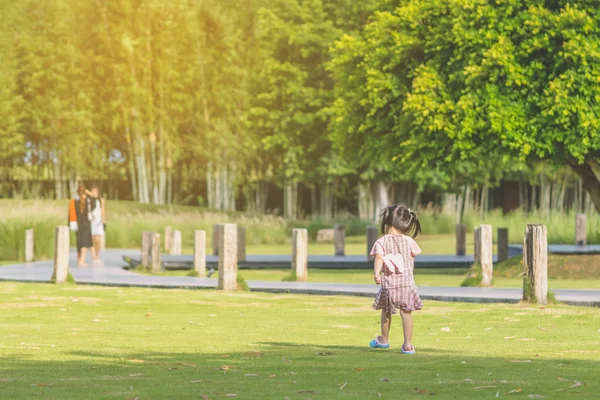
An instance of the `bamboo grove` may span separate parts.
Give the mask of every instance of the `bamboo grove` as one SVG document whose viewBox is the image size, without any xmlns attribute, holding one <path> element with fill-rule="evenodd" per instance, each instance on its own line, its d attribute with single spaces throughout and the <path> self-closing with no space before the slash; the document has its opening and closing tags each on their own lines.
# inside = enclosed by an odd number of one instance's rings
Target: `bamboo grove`
<svg viewBox="0 0 600 400">
<path fill-rule="evenodd" d="M 489 190 L 507 178 L 522 183 L 517 195 L 522 208 L 584 208 L 586 204 L 600 206 L 598 114 L 598 8 L 594 1 L 438 0 L 45 0 L 0 1 L 0 197 L 17 196 L 27 182 L 52 181 L 42 195 L 67 198 L 78 180 L 105 182 L 108 191 L 114 182 L 126 180 L 130 197 L 140 203 L 191 203 L 222 210 L 241 208 L 260 213 L 278 207 L 287 218 L 309 213 L 330 217 L 344 207 L 368 219 L 383 205 L 397 199 L 416 205 L 424 191 L 438 193 L 434 200 L 456 210 L 471 206 L 486 208 Z"/>
</svg>

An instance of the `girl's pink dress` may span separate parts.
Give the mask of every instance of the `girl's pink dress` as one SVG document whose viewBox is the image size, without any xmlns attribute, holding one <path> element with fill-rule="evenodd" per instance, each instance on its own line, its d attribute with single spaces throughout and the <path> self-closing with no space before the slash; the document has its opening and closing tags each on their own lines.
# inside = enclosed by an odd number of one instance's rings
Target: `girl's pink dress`
<svg viewBox="0 0 600 400">
<path fill-rule="evenodd" d="M 382 309 L 386 312 L 392 314 L 396 313 L 399 308 L 408 311 L 422 310 L 423 304 L 420 298 L 415 284 L 413 272 L 414 268 L 414 259 L 412 254 L 417 255 L 421 253 L 421 249 L 411 237 L 403 235 L 396 235 L 386 234 L 376 241 L 370 254 L 374 256 L 378 254 L 384 257 L 388 255 L 401 254 L 404 261 L 404 271 L 400 272 L 398 268 L 391 267 L 392 272 L 384 265 L 382 270 L 381 283 L 381 288 L 375 299 L 373 309 L 379 310 Z"/>
</svg>

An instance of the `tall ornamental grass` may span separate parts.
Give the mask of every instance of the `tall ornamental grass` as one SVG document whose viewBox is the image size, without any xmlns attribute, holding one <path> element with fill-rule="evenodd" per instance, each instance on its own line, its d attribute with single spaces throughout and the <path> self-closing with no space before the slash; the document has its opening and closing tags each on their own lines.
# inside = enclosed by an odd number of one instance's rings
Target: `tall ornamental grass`
<svg viewBox="0 0 600 400">
<path fill-rule="evenodd" d="M 236 223 L 247 228 L 247 244 L 252 245 L 273 245 L 290 243 L 291 228 L 306 228 L 313 242 L 319 229 L 331 228 L 335 222 L 344 225 L 348 236 L 364 236 L 366 226 L 374 223 L 346 216 L 334 220 L 320 219 L 289 221 L 277 216 L 269 215 L 248 216 L 241 213 L 225 213 L 208 211 L 197 207 L 144 205 L 123 201 L 109 201 L 107 208 L 107 248 L 139 248 L 141 233 L 145 231 L 155 231 L 163 234 L 166 225 L 182 231 L 183 246 L 193 246 L 193 230 L 201 229 L 206 231 L 209 243 L 212 239 L 212 225 L 220 223 Z M 40 200 L 0 200 L 0 260 L 23 260 L 25 230 L 32 227 L 35 232 L 35 259 L 44 259 L 53 257 L 54 235 L 55 226 L 67 224 L 67 201 Z M 527 213 L 516 211 L 505 216 L 499 211 L 492 211 L 480 217 L 479 213 L 467 213 L 463 219 L 470 233 L 476 226 L 483 223 L 493 224 L 495 236 L 497 227 L 509 228 L 510 243 L 522 243 L 526 223 L 545 223 L 548 228 L 549 243 L 574 243 L 575 213 L 555 213 L 545 216 L 540 213 Z M 443 214 L 430 209 L 419 211 L 423 234 L 455 234 L 455 216 Z M 600 243 L 600 217 L 596 212 L 588 216 L 588 243 Z M 71 245 L 75 244 L 73 234 Z"/>
</svg>

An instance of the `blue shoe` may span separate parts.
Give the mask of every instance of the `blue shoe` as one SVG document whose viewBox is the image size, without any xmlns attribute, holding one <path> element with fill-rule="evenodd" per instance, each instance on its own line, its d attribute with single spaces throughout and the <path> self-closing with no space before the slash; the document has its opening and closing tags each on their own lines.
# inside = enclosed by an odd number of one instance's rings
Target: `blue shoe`
<svg viewBox="0 0 600 400">
<path fill-rule="evenodd" d="M 387 349 L 390 347 L 389 343 L 387 344 L 382 344 L 377 340 L 379 339 L 373 339 L 369 344 L 370 347 L 373 348 L 378 348 Z"/>
<path fill-rule="evenodd" d="M 401 350 L 401 354 L 412 355 L 416 354 L 416 352 L 413 346 L 413 349 L 408 351 L 404 350 L 404 348 L 402 345 Z"/>
</svg>

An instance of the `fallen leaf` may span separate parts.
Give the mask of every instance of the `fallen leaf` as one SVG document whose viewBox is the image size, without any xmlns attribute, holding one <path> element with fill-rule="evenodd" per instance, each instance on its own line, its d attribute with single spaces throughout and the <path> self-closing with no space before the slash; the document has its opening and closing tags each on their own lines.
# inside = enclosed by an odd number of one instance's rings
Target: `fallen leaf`
<svg viewBox="0 0 600 400">
<path fill-rule="evenodd" d="M 380 378 L 380 381 L 383 382 L 390 382 L 390 379 L 386 378 Z"/>
<path fill-rule="evenodd" d="M 109 321 L 97 319 L 93 319 L 93 320 L 90 321 L 93 322 L 107 322 Z"/>
<path fill-rule="evenodd" d="M 515 336 L 508 336 L 503 338 L 506 340 L 513 339 L 517 337 Z"/>
<path fill-rule="evenodd" d="M 515 363 L 529 363 L 532 361 L 530 360 L 508 360 L 508 362 Z"/>
<path fill-rule="evenodd" d="M 356 372 L 364 371 L 366 369 L 362 368 L 354 368 L 353 371 Z"/>
<path fill-rule="evenodd" d="M 484 328 L 484 330 L 491 330 L 494 328 L 492 327 L 488 327 Z"/>
<path fill-rule="evenodd" d="M 152 316 L 152 313 L 146 313 L 145 316 L 147 317 Z"/>
<path fill-rule="evenodd" d="M 439 330 L 446 332 L 451 332 L 451 329 L 448 327 L 444 327 Z"/>
<path fill-rule="evenodd" d="M 557 379 L 560 381 L 562 381 L 565 382 L 570 380 L 561 377 L 557 377 Z"/>
<path fill-rule="evenodd" d="M 179 368 L 171 367 L 167 369 L 171 371 L 173 370 L 177 370 Z"/>
<path fill-rule="evenodd" d="M 278 376 L 275 374 L 273 374 L 268 377 L 271 378 Z"/>
<path fill-rule="evenodd" d="M 197 365 L 195 364 L 187 363 L 179 362 L 175 364 L 177 365 L 186 366 L 193 367 L 197 367 Z"/>
<path fill-rule="evenodd" d="M 319 353 L 315 353 L 315 355 L 320 356 L 331 356 L 336 354 L 333 352 L 317 352 Z"/>
<path fill-rule="evenodd" d="M 496 385 L 490 385 L 488 386 L 483 386 L 475 387 L 472 389 L 476 390 L 479 389 L 492 388 L 496 388 Z"/>
<path fill-rule="evenodd" d="M 246 374 L 243 376 L 248 377 L 256 377 L 259 375 L 257 374 Z"/>
<path fill-rule="evenodd" d="M 546 331 L 546 329 L 540 326 L 538 326 L 538 329 L 542 331 Z"/>
<path fill-rule="evenodd" d="M 511 390 L 509 393 L 509 394 L 514 393 L 518 393 L 522 392 L 523 389 L 521 388 L 516 388 L 518 389 Z"/>
<path fill-rule="evenodd" d="M 290 372 L 290 375 L 296 375 L 298 374 L 294 372 Z"/>
<path fill-rule="evenodd" d="M 535 338 L 522 338 L 517 340 L 524 341 L 534 341 L 538 339 Z"/>
<path fill-rule="evenodd" d="M 134 363 L 143 363 L 147 362 L 145 360 L 137 359 L 133 359 L 129 360 L 129 362 Z"/>
<path fill-rule="evenodd" d="M 583 382 L 579 381 L 575 381 L 575 382 L 576 383 L 569 387 L 571 388 L 571 389 L 579 387 L 585 386 L 587 385 Z"/>
<path fill-rule="evenodd" d="M 215 317 L 218 315 L 214 314 L 209 314 L 209 317 Z"/>
<path fill-rule="evenodd" d="M 196 383 L 202 383 L 205 381 L 203 380 L 193 380 L 195 381 L 192 381 L 190 382 L 195 384 Z"/>
<path fill-rule="evenodd" d="M 461 364 L 466 364 L 467 362 L 466 361 L 462 361 Z"/>
<path fill-rule="evenodd" d="M 561 318 L 561 315 L 554 315 L 553 318 Z"/>
<path fill-rule="evenodd" d="M 347 386 L 347 382 L 344 383 L 344 384 L 340 386 L 340 390 L 342 390 Z"/>
<path fill-rule="evenodd" d="M 536 399 L 539 398 L 544 398 L 544 396 L 537 394 L 532 394 L 528 395 L 528 398 Z"/>
<path fill-rule="evenodd" d="M 472 379 L 468 378 L 463 381 L 466 383 L 468 383 L 473 384 L 474 382 Z"/>
<path fill-rule="evenodd" d="M 231 356 L 228 354 L 224 354 L 226 355 L 222 355 L 221 358 L 228 358 Z"/>
<path fill-rule="evenodd" d="M 519 313 L 514 313 L 514 315 L 526 315 L 529 313 L 525 312 L 517 312 Z"/>
<path fill-rule="evenodd" d="M 289 362 L 292 360 L 285 358 L 280 359 L 284 362 Z"/>
<path fill-rule="evenodd" d="M 144 374 L 139 373 L 137 374 L 129 374 L 129 377 L 134 377 L 143 376 Z"/>
<path fill-rule="evenodd" d="M 53 383 L 35 383 L 37 384 L 33 384 L 32 386 L 37 387 L 52 387 L 53 385 Z"/>
<path fill-rule="evenodd" d="M 414 391 L 419 394 L 433 395 L 434 393 L 424 389 L 415 388 Z"/>
</svg>

